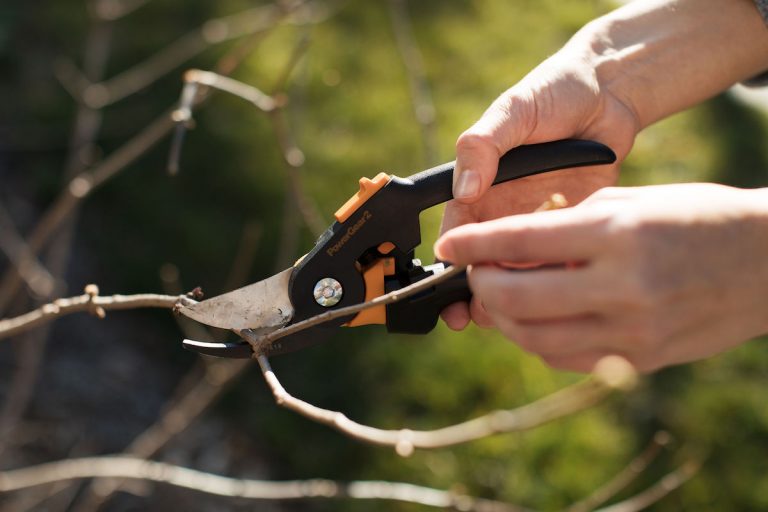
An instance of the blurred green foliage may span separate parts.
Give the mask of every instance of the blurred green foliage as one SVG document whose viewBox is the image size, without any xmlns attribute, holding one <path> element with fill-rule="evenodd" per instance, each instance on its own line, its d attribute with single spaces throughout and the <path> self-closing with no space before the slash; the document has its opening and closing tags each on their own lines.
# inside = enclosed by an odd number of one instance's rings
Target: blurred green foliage
<svg viewBox="0 0 768 512">
<path fill-rule="evenodd" d="M 281 478 L 314 477 L 397 480 L 457 490 L 553 511 L 593 491 L 636 455 L 659 428 L 667 430 L 678 440 L 675 450 L 706 456 L 703 470 L 692 482 L 654 506 L 653 510 L 760 510 L 768 507 L 765 455 L 768 451 L 768 356 L 762 339 L 709 361 L 666 370 L 649 377 L 638 391 L 571 418 L 526 433 L 498 436 L 451 449 L 418 452 L 404 460 L 389 450 L 361 445 L 275 406 L 257 371 L 249 373 L 222 400 L 213 413 L 234 424 L 260 446 L 272 473 Z M 286 182 L 273 133 L 265 116 L 238 99 L 218 94 L 196 117 L 197 128 L 187 137 L 178 178 L 163 172 L 168 145 L 165 141 L 88 200 L 81 217 L 77 253 L 72 291 L 97 280 L 105 292 L 159 291 L 158 268 L 167 261 L 178 265 L 185 286 L 202 285 L 209 295 L 221 292 L 244 223 L 256 218 L 264 230 L 250 278 L 256 280 L 274 272 Z M 425 161 L 409 97 L 407 78 L 395 45 L 386 2 L 342 2 L 328 20 L 310 28 L 286 24 L 275 30 L 233 76 L 268 91 L 299 39 L 309 37 L 309 49 L 292 77 L 290 119 L 307 159 L 301 178 L 326 218 L 356 189 L 356 179 L 384 169 L 404 176 L 435 164 Z M 355 420 L 384 427 L 430 428 L 456 422 L 494 409 L 524 404 L 576 380 L 578 376 L 551 371 L 493 332 L 472 328 L 457 334 L 442 326 L 422 338 L 388 335 L 372 327 L 342 333 L 329 343 L 273 361 L 288 390 L 321 406 L 342 410 Z M 485 0 L 481 2 L 424 0 L 408 4 L 435 103 L 440 160 L 452 160 L 454 140 L 498 94 L 565 42 L 580 25 L 611 8 L 610 2 L 594 0 Z M 60 176 L 74 104 L 53 79 L 51 70 L 60 57 L 79 60 L 87 28 L 87 13 L 78 3 L 41 2 L 0 6 L 0 60 L 3 121 L 0 198 L 19 211 L 40 212 L 64 183 Z M 765 118 L 725 96 L 657 124 L 642 134 L 623 169 L 623 185 L 706 180 L 749 186 L 768 185 L 768 127 Z M 115 24 L 109 77 L 137 62 L 208 19 L 252 5 L 245 1 L 193 2 L 152 2 Z M 209 50 L 145 90 L 107 108 L 97 150 L 107 155 L 177 100 L 185 67 L 209 69 L 230 44 Z M 181 351 L 173 321 L 161 315 L 147 315 L 139 325 L 164 337 L 168 345 L 153 349 L 170 364 L 183 369 L 195 358 Z M 348 502 L 306 505 L 311 510 L 422 510 L 412 505 Z M 665 456 L 625 495 L 655 481 L 682 459 L 680 453 Z M 429 260 L 440 217 L 438 208 L 422 216 L 425 243 L 419 254 Z M 311 247 L 313 236 L 302 227 L 300 253 Z M 99 345 L 109 351 L 109 339 Z"/>
</svg>

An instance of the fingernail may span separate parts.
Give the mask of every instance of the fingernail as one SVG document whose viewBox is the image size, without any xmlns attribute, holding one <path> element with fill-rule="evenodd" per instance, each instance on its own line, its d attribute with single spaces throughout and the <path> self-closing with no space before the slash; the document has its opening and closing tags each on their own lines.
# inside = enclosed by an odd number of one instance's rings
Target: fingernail
<svg viewBox="0 0 768 512">
<path fill-rule="evenodd" d="M 476 171 L 470 170 L 465 170 L 461 172 L 453 189 L 453 194 L 455 199 L 471 199 L 479 194 L 481 182 L 480 176 Z"/>
</svg>

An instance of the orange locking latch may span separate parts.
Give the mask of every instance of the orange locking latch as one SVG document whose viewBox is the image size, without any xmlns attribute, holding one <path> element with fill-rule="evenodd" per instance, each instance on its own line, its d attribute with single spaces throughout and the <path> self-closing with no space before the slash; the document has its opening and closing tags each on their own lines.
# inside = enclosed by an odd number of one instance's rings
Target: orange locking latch
<svg viewBox="0 0 768 512">
<path fill-rule="evenodd" d="M 394 258 L 383 258 L 376 261 L 363 271 L 363 275 L 366 289 L 365 298 L 366 303 L 384 294 L 384 276 L 394 275 L 395 269 Z M 361 311 L 351 320 L 345 325 L 349 327 L 353 327 L 372 324 L 386 324 L 386 305 L 381 305 Z"/>
<path fill-rule="evenodd" d="M 390 178 L 388 174 L 381 172 L 372 179 L 364 177 L 359 180 L 360 190 L 354 195 L 343 205 L 336 211 L 335 216 L 339 223 L 345 222 L 356 210 L 389 182 Z"/>
</svg>

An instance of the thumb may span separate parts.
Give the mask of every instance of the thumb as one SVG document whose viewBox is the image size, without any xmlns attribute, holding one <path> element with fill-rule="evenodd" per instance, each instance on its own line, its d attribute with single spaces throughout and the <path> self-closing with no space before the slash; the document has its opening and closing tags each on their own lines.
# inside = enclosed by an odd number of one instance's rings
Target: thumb
<svg viewBox="0 0 768 512">
<path fill-rule="evenodd" d="M 509 150 L 525 142 L 530 135 L 536 123 L 536 109 L 533 97 L 529 90 L 527 95 L 513 87 L 500 96 L 474 125 L 460 135 L 456 144 L 456 164 L 453 177 L 453 194 L 455 199 L 463 203 L 472 203 L 477 201 L 490 187 L 495 177 L 500 157 Z"/>
</svg>

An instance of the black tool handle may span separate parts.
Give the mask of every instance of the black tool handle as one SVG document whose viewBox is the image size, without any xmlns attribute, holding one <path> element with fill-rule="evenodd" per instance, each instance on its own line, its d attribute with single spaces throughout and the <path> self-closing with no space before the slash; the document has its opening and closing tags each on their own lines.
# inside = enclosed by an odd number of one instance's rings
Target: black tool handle
<svg viewBox="0 0 768 512">
<path fill-rule="evenodd" d="M 425 209 L 452 199 L 452 178 L 455 162 L 450 162 L 405 178 L 394 176 L 381 188 L 356 206 L 352 213 L 333 225 L 322 235 L 313 249 L 294 269 L 289 286 L 291 301 L 295 309 L 294 322 L 328 311 L 314 300 L 313 291 L 317 281 L 330 276 L 343 285 L 343 297 L 333 308 L 342 308 L 365 300 L 366 284 L 360 270 L 361 258 L 371 255 L 385 241 L 397 248 L 388 254 L 395 260 L 395 274 L 401 287 L 413 282 L 413 252 L 422 240 L 418 214 Z M 494 184 L 553 170 L 613 163 L 616 155 L 607 147 L 597 142 L 581 140 L 561 140 L 552 142 L 517 147 L 502 156 Z M 441 297 L 442 293 L 433 293 L 431 299 L 425 301 L 419 296 L 419 308 L 424 307 L 424 315 L 431 316 L 434 324 L 440 311 L 428 301 L 444 306 L 448 304 Z M 338 318 L 329 325 L 341 325 L 351 318 Z"/>
<path fill-rule="evenodd" d="M 386 325 L 389 332 L 416 334 L 425 334 L 431 331 L 435 326 L 441 311 L 447 306 L 456 302 L 468 302 L 472 295 L 468 285 L 466 272 L 461 272 L 437 284 L 431 289 L 410 298 L 387 305 L 387 316 Z"/>
<path fill-rule="evenodd" d="M 493 185 L 528 176 L 560 169 L 615 163 L 616 156 L 610 148 L 594 141 L 566 139 L 557 141 L 517 147 L 501 157 Z M 417 296 L 387 306 L 387 329 L 391 332 L 422 334 L 431 331 L 436 324 L 441 311 L 452 303 L 471 300 L 471 294 L 465 273 L 463 272 Z M 408 212 L 419 211 L 452 199 L 452 180 L 455 162 L 450 162 L 416 174 L 401 181 L 402 190 L 407 190 L 412 199 L 408 204 Z"/>
<path fill-rule="evenodd" d="M 616 157 L 613 151 L 603 144 L 588 140 L 564 139 L 557 141 L 520 146 L 511 150 L 501 157 L 497 173 L 493 185 L 524 177 L 560 169 L 615 163 Z M 418 207 L 419 211 L 452 199 L 452 180 L 455 162 L 450 162 L 418 173 L 407 178 L 413 185 L 414 196 L 418 198 Z"/>
</svg>

